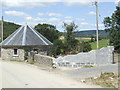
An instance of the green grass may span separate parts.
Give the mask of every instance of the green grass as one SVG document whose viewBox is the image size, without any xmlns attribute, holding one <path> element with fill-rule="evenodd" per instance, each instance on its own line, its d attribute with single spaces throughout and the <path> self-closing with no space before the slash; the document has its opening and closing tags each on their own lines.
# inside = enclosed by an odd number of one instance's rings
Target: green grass
<svg viewBox="0 0 120 90">
<path fill-rule="evenodd" d="M 103 47 L 107 47 L 109 44 L 109 40 L 107 39 L 102 39 L 104 40 L 99 40 L 99 49 Z M 91 44 L 90 42 L 91 46 L 92 50 L 93 50 L 97 49 L 96 44 L 96 42 L 92 42 Z"/>
<path fill-rule="evenodd" d="M 28 61 L 29 64 L 34 64 L 34 61 L 30 61 L 32 60 Z"/>
<path fill-rule="evenodd" d="M 24 62 L 22 60 L 12 59 L 9 61 L 20 62 Z"/>
<path fill-rule="evenodd" d="M 113 53 L 117 56 L 120 55 L 120 53 Z"/>
<path fill-rule="evenodd" d="M 91 68 L 96 66 L 93 65 L 86 65 L 88 66 L 84 66 L 84 68 Z"/>
</svg>

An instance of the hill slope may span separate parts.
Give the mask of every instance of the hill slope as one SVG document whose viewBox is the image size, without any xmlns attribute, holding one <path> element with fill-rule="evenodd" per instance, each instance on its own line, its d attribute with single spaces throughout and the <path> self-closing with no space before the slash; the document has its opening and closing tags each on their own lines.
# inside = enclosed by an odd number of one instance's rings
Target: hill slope
<svg viewBox="0 0 120 90">
<path fill-rule="evenodd" d="M 3 28 L 4 32 L 3 30 L 4 36 L 4 40 L 6 38 L 17 29 L 21 26 L 20 25 L 13 23 L 4 21 L 3 26 Z"/>
<path fill-rule="evenodd" d="M 74 32 L 77 37 L 89 37 L 97 35 L 96 34 L 96 30 L 87 30 L 83 31 L 80 31 Z M 107 37 L 109 33 L 104 30 L 99 30 L 99 36 L 103 37 Z"/>
</svg>

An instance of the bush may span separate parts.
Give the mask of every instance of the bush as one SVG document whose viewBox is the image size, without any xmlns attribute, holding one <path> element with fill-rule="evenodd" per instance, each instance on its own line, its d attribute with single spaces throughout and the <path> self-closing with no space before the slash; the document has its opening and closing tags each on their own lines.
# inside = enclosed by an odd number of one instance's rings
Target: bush
<svg viewBox="0 0 120 90">
<path fill-rule="evenodd" d="M 64 45 L 62 41 L 58 39 L 53 42 L 52 55 L 56 56 L 57 55 L 63 54 L 64 52 Z"/>
<path fill-rule="evenodd" d="M 91 45 L 87 42 L 82 41 L 80 44 L 80 46 L 79 51 L 82 52 L 88 52 L 92 50 Z"/>
</svg>

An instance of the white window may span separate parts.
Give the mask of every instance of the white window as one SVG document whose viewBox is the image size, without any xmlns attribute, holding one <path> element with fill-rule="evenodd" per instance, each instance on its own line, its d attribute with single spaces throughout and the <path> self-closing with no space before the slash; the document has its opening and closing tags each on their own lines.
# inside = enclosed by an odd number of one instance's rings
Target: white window
<svg viewBox="0 0 120 90">
<path fill-rule="evenodd" d="M 38 48 L 35 48 L 33 49 L 35 54 L 38 54 L 38 50 L 39 52 Z"/>
<path fill-rule="evenodd" d="M 18 56 L 18 49 L 14 49 L 13 55 L 16 56 Z"/>
</svg>

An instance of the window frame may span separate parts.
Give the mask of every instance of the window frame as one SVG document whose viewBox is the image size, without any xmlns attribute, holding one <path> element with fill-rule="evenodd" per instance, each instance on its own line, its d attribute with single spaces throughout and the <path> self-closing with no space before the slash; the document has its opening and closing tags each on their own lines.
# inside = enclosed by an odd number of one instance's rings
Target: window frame
<svg viewBox="0 0 120 90">
<path fill-rule="evenodd" d="M 17 48 L 14 48 L 13 51 L 13 56 L 18 56 L 18 49 Z M 15 53 L 15 49 L 17 50 L 16 55 Z"/>
</svg>

